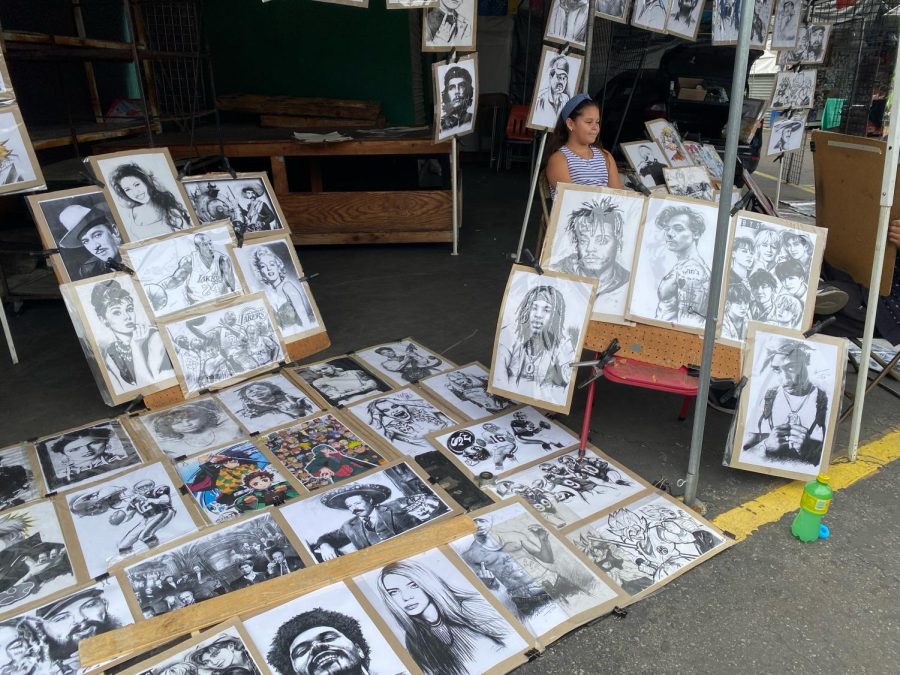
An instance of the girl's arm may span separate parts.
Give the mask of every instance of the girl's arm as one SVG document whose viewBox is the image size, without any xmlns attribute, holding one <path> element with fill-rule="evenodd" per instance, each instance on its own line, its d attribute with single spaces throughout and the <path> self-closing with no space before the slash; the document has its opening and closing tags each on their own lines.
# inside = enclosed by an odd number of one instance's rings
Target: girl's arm
<svg viewBox="0 0 900 675">
<path fill-rule="evenodd" d="M 603 152 L 606 162 L 608 174 L 608 186 L 611 188 L 622 189 L 623 185 L 617 167 L 616 163 L 611 154 L 611 153 L 604 149 Z"/>
<path fill-rule="evenodd" d="M 549 185 L 556 190 L 557 182 L 572 182 L 565 157 L 561 151 L 556 151 L 548 160 L 545 172 Z"/>
</svg>

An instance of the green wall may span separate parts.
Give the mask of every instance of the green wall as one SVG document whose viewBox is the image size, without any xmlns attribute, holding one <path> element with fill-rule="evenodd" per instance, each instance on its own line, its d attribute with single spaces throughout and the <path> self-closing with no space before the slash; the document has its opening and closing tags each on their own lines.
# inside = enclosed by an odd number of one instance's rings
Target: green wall
<svg viewBox="0 0 900 675">
<path fill-rule="evenodd" d="M 211 47 L 217 93 L 241 93 L 378 100 L 389 124 L 410 124 L 414 123 L 409 40 L 409 10 L 385 10 L 384 0 L 372 0 L 369 9 L 305 0 L 273 0 L 265 4 L 258 0 L 206 0 L 205 4 L 205 31 Z"/>
</svg>

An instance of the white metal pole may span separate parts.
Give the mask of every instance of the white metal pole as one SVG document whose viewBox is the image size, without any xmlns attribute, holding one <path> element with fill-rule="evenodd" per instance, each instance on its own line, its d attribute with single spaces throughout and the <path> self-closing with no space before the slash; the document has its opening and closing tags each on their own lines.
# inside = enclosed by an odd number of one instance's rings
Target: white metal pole
<svg viewBox="0 0 900 675">
<path fill-rule="evenodd" d="M 457 137 L 453 136 L 451 140 L 451 170 L 452 192 L 452 220 L 453 236 L 452 251 L 451 255 L 458 255 L 459 222 L 458 203 L 458 154 Z"/>
<path fill-rule="evenodd" d="M 776 191 L 774 207 L 776 214 L 780 215 L 779 210 L 780 197 L 783 180 L 785 163 L 787 159 L 787 155 L 783 153 L 781 157 L 780 169 Z"/>
<path fill-rule="evenodd" d="M 893 203 L 898 160 L 900 156 L 900 101 L 897 96 L 900 79 L 900 48 L 898 47 L 895 59 L 892 87 L 889 127 L 880 198 L 880 210 L 872 269 L 869 286 L 869 291 L 860 362 L 861 367 L 857 377 L 856 391 L 852 413 L 848 455 L 850 461 L 855 461 L 857 457 L 861 423 L 868 381 L 868 368 L 871 352 L 886 243 L 891 207 Z"/>
<path fill-rule="evenodd" d="M 591 63 L 592 59 L 592 50 L 593 36 L 596 17 L 591 9 L 589 9 L 589 16 L 587 24 L 585 51 L 585 56 L 583 66 L 584 70 L 584 74 L 582 82 L 582 92 L 590 96 L 589 88 Z"/>
<path fill-rule="evenodd" d="M 735 49 L 735 57 L 727 127 L 723 174 L 721 184 L 721 194 L 727 196 L 719 201 L 714 253 L 712 265 L 700 371 L 694 415 L 688 468 L 686 476 L 684 501 L 689 507 L 696 504 L 708 397 L 722 280 L 724 275 L 724 260 L 730 222 L 730 198 L 733 188 L 742 108 L 748 67 L 750 36 L 755 0 L 745 0 L 741 4 L 738 39 Z"/>
<path fill-rule="evenodd" d="M 547 137 L 547 131 L 542 132 L 537 155 L 537 159 L 533 167 L 532 176 L 527 204 L 516 252 L 516 261 L 520 263 L 525 238 L 538 180 L 540 172 L 540 167 Z"/>
<path fill-rule="evenodd" d="M 15 366 L 19 362 L 17 354 L 9 326 L 4 306 L 0 300 L 0 323 L 1 323 L 10 354 L 12 362 Z"/>
</svg>

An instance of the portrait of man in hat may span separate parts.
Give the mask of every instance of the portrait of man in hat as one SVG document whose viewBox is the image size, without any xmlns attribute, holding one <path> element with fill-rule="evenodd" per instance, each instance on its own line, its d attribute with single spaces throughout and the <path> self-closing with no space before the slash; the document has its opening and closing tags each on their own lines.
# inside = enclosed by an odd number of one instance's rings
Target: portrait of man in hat
<svg viewBox="0 0 900 675">
<path fill-rule="evenodd" d="M 268 661 L 280 675 L 368 675 L 370 671 L 370 648 L 359 621 L 346 614 L 317 607 L 295 616 L 280 626 L 271 642 L 267 657 Z"/>
<path fill-rule="evenodd" d="M 570 86 L 570 65 L 568 57 L 563 55 L 554 55 L 550 56 L 551 52 L 547 52 L 549 62 L 541 83 L 542 87 L 539 91 L 534 104 L 533 123 L 550 128 L 555 128 L 558 118 L 563 107 L 569 100 L 572 94 Z"/>
<path fill-rule="evenodd" d="M 117 422 L 111 422 L 73 431 L 37 442 L 35 446 L 49 487 L 54 490 L 76 484 L 112 471 L 139 463 L 141 459 L 130 440 Z"/>
<path fill-rule="evenodd" d="M 466 46 L 473 40 L 472 29 L 472 16 L 474 12 L 474 3 L 469 0 L 439 0 L 438 6 L 425 10 L 424 19 L 425 46 Z"/>
<path fill-rule="evenodd" d="M 41 208 L 49 223 L 70 279 L 76 281 L 107 273 L 113 270 L 108 263 L 122 263 L 118 247 L 123 243 L 108 206 L 99 198 L 94 200 L 83 199 L 73 203 L 69 200 L 64 200 L 70 203 L 53 218 L 54 203 L 41 204 Z"/>
<path fill-rule="evenodd" d="M 395 501 L 389 501 L 393 493 L 389 487 L 373 483 L 362 483 L 337 488 L 321 496 L 321 503 L 328 508 L 348 512 L 353 515 L 338 528 L 320 536 L 313 546 L 314 551 L 321 561 L 330 560 L 338 556 L 344 547 L 353 546 L 355 550 L 360 550 L 391 538 L 417 526 L 420 522 Z"/>
<path fill-rule="evenodd" d="M 786 460 L 817 466 L 821 459 L 830 401 L 826 391 L 811 381 L 810 371 L 811 355 L 815 349 L 799 339 L 781 338 L 772 341 L 772 345 L 767 348 L 761 365 L 754 369 L 756 377 L 767 377 L 775 379 L 776 385 L 766 389 L 748 418 L 743 441 L 743 450 L 770 459 Z"/>
<path fill-rule="evenodd" d="M 202 645 L 195 649 L 188 657 L 188 661 L 196 666 L 204 672 L 208 672 L 212 675 L 255 675 L 259 672 L 241 639 L 235 635 L 222 634 L 213 641 Z"/>
<path fill-rule="evenodd" d="M 240 193 L 242 200 L 239 204 L 240 218 L 244 226 L 244 232 L 260 232 L 269 230 L 280 229 L 275 212 L 264 199 L 265 194 L 261 185 L 249 184 L 243 186 Z"/>
<path fill-rule="evenodd" d="M 802 142 L 802 133 L 803 123 L 801 120 L 790 118 L 784 118 L 776 121 L 773 126 L 769 144 L 768 154 L 776 154 L 798 150 Z"/>
</svg>

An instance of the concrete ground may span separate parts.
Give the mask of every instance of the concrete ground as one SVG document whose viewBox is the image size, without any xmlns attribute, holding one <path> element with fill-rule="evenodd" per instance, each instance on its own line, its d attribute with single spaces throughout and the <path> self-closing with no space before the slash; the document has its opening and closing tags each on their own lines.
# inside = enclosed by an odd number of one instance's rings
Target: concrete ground
<svg viewBox="0 0 900 675">
<path fill-rule="evenodd" d="M 896 672 L 900 646 L 896 592 L 900 564 L 890 542 L 898 540 L 896 498 L 900 469 L 892 466 L 839 494 L 827 519 L 835 534 L 826 542 L 800 546 L 787 532 L 789 515 L 631 608 L 626 619 L 605 619 L 560 641 L 522 671 L 531 673 L 652 672 L 813 672 L 827 670 L 874 673 Z M 304 248 L 299 253 L 306 271 L 321 273 L 312 286 L 333 344 L 320 358 L 409 335 L 457 362 L 489 362 L 499 306 L 510 265 L 504 255 L 515 248 L 528 187 L 523 170 L 497 173 L 469 164 L 464 167 L 464 204 L 460 256 L 450 257 L 448 245 L 426 245 Z M 10 320 L 22 362 L 15 367 L 0 353 L 0 447 L 114 414 L 101 400 L 61 302 L 32 303 Z M 593 443 L 650 481 L 665 478 L 677 486 L 687 467 L 692 422 L 677 422 L 678 397 L 601 382 L 591 423 Z M 785 484 L 785 480 L 724 468 L 720 463 L 731 416 L 709 410 L 699 488 L 711 518 Z M 898 402 L 881 391 L 868 397 L 862 439 L 871 439 L 900 424 Z M 571 415 L 562 421 L 578 429 L 585 394 L 579 389 Z M 834 454 L 844 452 L 847 425 L 843 425 Z M 533 249 L 533 226 L 525 242 Z"/>
</svg>

